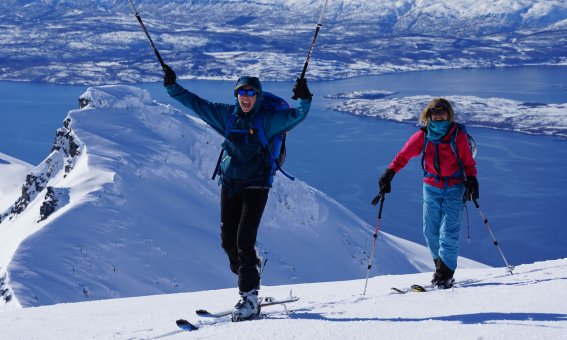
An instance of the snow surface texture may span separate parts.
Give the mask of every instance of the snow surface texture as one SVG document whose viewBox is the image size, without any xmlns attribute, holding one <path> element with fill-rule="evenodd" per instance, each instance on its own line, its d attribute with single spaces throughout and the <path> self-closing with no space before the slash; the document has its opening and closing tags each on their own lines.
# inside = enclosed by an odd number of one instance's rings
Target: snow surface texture
<svg viewBox="0 0 567 340">
<path fill-rule="evenodd" d="M 430 278 L 430 273 L 403 275 L 385 275 L 369 279 L 366 295 L 362 295 L 364 280 L 263 287 L 264 296 L 285 297 L 291 291 L 301 299 L 286 306 L 294 312 L 288 314 L 280 305 L 262 309 L 265 315 L 261 320 L 233 323 L 226 317 L 213 324 L 211 319 L 197 317 L 194 312 L 201 307 L 215 311 L 228 309 L 235 303 L 236 289 L 231 289 L 87 302 L 2 311 L 0 321 L 3 339 L 260 339 L 510 339 L 565 339 L 567 332 L 566 287 L 567 275 L 567 258 L 518 266 L 514 275 L 508 275 L 503 268 L 459 270 L 459 288 L 421 293 L 393 294 L 389 287 L 406 288 L 415 283 L 426 284 Z M 203 328 L 190 332 L 178 329 L 174 322 L 179 318 L 184 318 Z"/>
<path fill-rule="evenodd" d="M 401 71 L 527 65 L 567 65 L 567 2 L 560 0 L 400 0 L 396 1 L 348 0 L 329 2 L 309 68 L 309 79 L 334 79 Z M 293 80 L 300 74 L 324 1 L 307 0 L 249 1 L 244 3 L 234 0 L 172 0 L 165 3 L 161 0 L 139 0 L 134 3 L 164 60 L 174 68 L 181 79 L 235 79 L 242 74 L 256 75 L 265 80 Z M 162 77 L 160 67 L 145 35 L 141 30 L 128 1 L 113 0 L 53 1 L 3 0 L 0 4 L 0 80 L 26 80 L 76 84 L 99 84 L 160 81 Z"/>
<path fill-rule="evenodd" d="M 228 261 L 220 246 L 219 225 L 219 187 L 210 177 L 223 139 L 200 120 L 153 101 L 148 92 L 133 86 L 110 86 L 90 87 L 81 97 L 82 109 L 71 111 L 60 130 L 52 154 L 31 171 L 24 187 L 9 194 L 16 203 L 4 210 L 0 227 L 0 276 L 7 274 L 6 284 L 14 291 L 12 302 L 24 306 L 34 306 L 67 302 L 233 287 L 237 280 L 228 268 Z M 299 180 L 291 181 L 282 176 L 276 176 L 258 238 L 259 254 L 269 260 L 262 280 L 265 285 L 356 279 L 365 275 L 374 229 L 335 201 Z M 400 274 L 432 270 L 432 260 L 424 247 L 381 232 L 378 242 L 381 256 L 376 256 L 374 274 Z M 461 259 L 459 267 L 484 267 L 477 262 Z"/>
<path fill-rule="evenodd" d="M 20 189 L 23 182 L 24 182 L 27 172 L 34 167 L 30 164 L 26 163 L 4 154 L 0 152 L 0 172 L 2 175 L 2 181 L 0 181 L 0 211 L 2 211 L 12 204 L 13 201 L 9 194 Z"/>
</svg>

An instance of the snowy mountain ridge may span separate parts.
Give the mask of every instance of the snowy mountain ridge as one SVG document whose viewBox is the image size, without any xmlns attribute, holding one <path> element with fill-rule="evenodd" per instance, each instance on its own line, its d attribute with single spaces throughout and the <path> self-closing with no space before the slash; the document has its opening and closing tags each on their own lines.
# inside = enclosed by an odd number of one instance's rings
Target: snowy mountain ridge
<svg viewBox="0 0 567 340">
<path fill-rule="evenodd" d="M 566 65 L 567 2 L 556 0 L 473 0 L 455 1 L 413 0 L 381 1 L 365 0 L 361 1 L 329 1 L 308 76 L 312 79 L 334 79 L 402 71 L 528 65 Z M 220 79 L 234 79 L 241 74 L 261 75 L 266 80 L 293 80 L 300 74 L 323 2 L 311 0 L 242 2 L 234 0 L 210 1 L 174 1 L 140 0 L 135 3 L 164 60 L 176 70 L 181 78 Z M 4 60 L 0 80 L 25 80 L 77 84 L 103 84 L 160 81 L 161 71 L 146 38 L 142 32 L 127 1 L 46 1 L 8 0 L 0 4 L 0 57 Z"/>
</svg>

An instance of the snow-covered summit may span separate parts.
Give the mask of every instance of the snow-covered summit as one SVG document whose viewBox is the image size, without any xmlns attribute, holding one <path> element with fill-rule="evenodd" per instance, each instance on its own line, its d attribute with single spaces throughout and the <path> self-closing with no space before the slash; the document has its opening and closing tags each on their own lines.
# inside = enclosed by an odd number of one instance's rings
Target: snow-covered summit
<svg viewBox="0 0 567 340">
<path fill-rule="evenodd" d="M 103 86 L 88 88 L 85 93 L 79 97 L 80 108 L 89 107 L 103 109 L 144 109 L 145 106 L 150 105 L 155 105 L 149 93 L 138 88 L 129 86 Z"/>
</svg>

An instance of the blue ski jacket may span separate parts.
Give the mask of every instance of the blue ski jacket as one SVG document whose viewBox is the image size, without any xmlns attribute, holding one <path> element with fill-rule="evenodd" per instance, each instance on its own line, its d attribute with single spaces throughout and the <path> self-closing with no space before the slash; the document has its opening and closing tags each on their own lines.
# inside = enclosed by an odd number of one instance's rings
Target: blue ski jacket
<svg viewBox="0 0 567 340">
<path fill-rule="evenodd" d="M 168 94 L 195 113 L 221 135 L 227 137 L 222 144 L 224 155 L 220 165 L 220 184 L 229 186 L 233 190 L 254 187 L 270 188 L 271 164 L 269 152 L 262 145 L 258 137 L 258 133 L 254 133 L 254 118 L 259 114 L 262 98 L 262 93 L 258 92 L 258 97 L 252 110 L 246 114 L 242 110 L 235 96 L 235 104 L 215 103 L 203 99 L 176 83 L 165 87 Z M 297 108 L 292 108 L 278 111 L 272 114 L 262 115 L 262 124 L 267 140 L 271 141 L 275 136 L 291 130 L 305 119 L 310 109 L 311 99 L 307 100 L 299 99 Z M 236 117 L 231 130 L 251 131 L 249 134 L 225 134 L 230 117 L 235 113 Z"/>
</svg>

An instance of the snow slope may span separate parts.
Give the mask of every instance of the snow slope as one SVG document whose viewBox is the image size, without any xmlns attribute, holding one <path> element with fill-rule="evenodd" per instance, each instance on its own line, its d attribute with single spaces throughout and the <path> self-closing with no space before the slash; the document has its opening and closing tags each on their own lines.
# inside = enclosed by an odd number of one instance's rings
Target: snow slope
<svg viewBox="0 0 567 340">
<path fill-rule="evenodd" d="M 294 312 L 287 314 L 281 306 L 265 307 L 262 320 L 234 323 L 225 318 L 213 325 L 210 319 L 196 317 L 193 311 L 199 308 L 223 310 L 235 303 L 236 289 L 228 289 L 55 305 L 21 309 L 6 309 L 0 312 L 1 337 L 7 339 L 264 339 L 493 339 L 564 339 L 567 334 L 567 295 L 565 288 L 567 277 L 567 258 L 518 266 L 514 275 L 507 274 L 503 268 L 477 269 L 462 269 L 458 273 L 459 288 L 425 293 L 392 294 L 390 287 L 406 287 L 414 283 L 426 283 L 430 277 L 429 273 L 405 275 L 387 275 L 374 277 L 369 280 L 367 294 L 362 295 L 364 280 L 273 286 L 264 287 L 261 292 L 264 296 L 285 297 L 292 290 L 301 300 L 286 307 Z M 192 332 L 181 331 L 174 325 L 177 318 L 185 318 L 203 328 Z"/>
<path fill-rule="evenodd" d="M 0 152 L 0 177 L 3 179 L 0 182 L 0 211 L 2 211 L 10 205 L 16 198 L 22 183 L 24 182 L 27 172 L 31 170 L 34 167 L 32 165 L 14 158 Z"/>
</svg>

